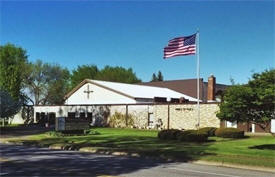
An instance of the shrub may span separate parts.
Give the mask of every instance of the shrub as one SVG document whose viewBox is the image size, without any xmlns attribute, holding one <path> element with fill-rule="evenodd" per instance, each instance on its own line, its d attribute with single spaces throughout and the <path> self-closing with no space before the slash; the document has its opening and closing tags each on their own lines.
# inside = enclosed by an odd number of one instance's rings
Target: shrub
<svg viewBox="0 0 275 177">
<path fill-rule="evenodd" d="M 195 130 L 187 130 L 183 131 L 175 129 L 172 129 L 168 130 L 163 130 L 158 133 L 158 138 L 164 140 L 176 140 L 188 142 L 206 142 L 208 138 L 208 134 L 204 132 L 202 132 Z"/>
<path fill-rule="evenodd" d="M 132 115 L 128 114 L 128 116 L 125 116 L 127 115 L 121 113 L 115 112 L 115 114 L 110 117 L 109 122 L 109 126 L 115 128 L 121 128 L 134 126 L 134 119 Z M 127 120 L 127 126 L 126 123 L 126 118 Z"/>
<path fill-rule="evenodd" d="M 175 129 L 174 129 L 171 129 L 167 130 L 162 130 L 159 132 L 158 133 L 158 138 L 164 140 L 174 140 L 178 139 L 179 134 L 183 131 Z"/>
<path fill-rule="evenodd" d="M 215 135 L 219 137 L 228 138 L 244 138 L 244 131 L 239 130 L 235 128 L 219 128 L 215 131 Z"/>
<path fill-rule="evenodd" d="M 182 132 L 178 135 L 178 139 L 179 141 L 194 142 L 206 142 L 208 138 L 208 134 L 204 132 L 202 132 L 195 130 L 187 130 Z"/>
<path fill-rule="evenodd" d="M 208 136 L 215 136 L 215 131 L 218 129 L 215 127 L 206 127 L 202 128 L 198 130 L 199 132 L 208 134 Z"/>
</svg>

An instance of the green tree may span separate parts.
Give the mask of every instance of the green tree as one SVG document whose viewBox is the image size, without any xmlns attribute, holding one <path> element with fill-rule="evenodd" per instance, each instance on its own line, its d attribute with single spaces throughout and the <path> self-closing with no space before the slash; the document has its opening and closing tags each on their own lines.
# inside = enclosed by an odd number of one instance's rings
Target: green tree
<svg viewBox="0 0 275 177">
<path fill-rule="evenodd" d="M 71 88 L 74 88 L 76 86 L 85 79 L 95 79 L 96 75 L 98 74 L 98 70 L 97 66 L 93 65 L 81 65 L 83 66 L 78 66 L 77 69 L 72 71 L 71 80 Z"/>
<path fill-rule="evenodd" d="M 141 80 L 137 78 L 136 74 L 133 72 L 132 68 L 124 69 L 126 68 L 120 67 L 112 67 L 107 65 L 101 70 L 97 73 L 96 78 L 96 79 L 100 80 L 109 81 L 117 82 L 128 83 L 136 83 L 141 82 Z"/>
<path fill-rule="evenodd" d="M 11 96 L 14 100 L 19 100 L 21 95 L 22 95 L 24 73 L 27 61 L 27 58 L 26 51 L 21 48 L 16 46 L 12 44 L 7 44 L 3 46 L 0 46 L 0 86 L 1 90 L 7 91 Z"/>
<path fill-rule="evenodd" d="M 253 95 L 253 101 L 251 107 L 251 113 L 255 122 L 258 122 L 261 127 L 263 128 L 267 126 L 272 118 L 274 119 L 275 117 L 275 69 L 271 69 L 265 71 L 261 73 L 255 73 L 252 75 L 252 79 L 248 82 L 248 86 L 252 89 Z"/>
<path fill-rule="evenodd" d="M 30 63 L 27 68 L 27 70 L 28 74 L 27 74 L 25 79 L 24 80 L 25 85 L 28 89 L 30 93 L 34 99 L 34 104 L 36 105 L 40 105 L 42 102 L 42 100 L 47 91 L 47 85 L 49 81 L 49 79 L 47 75 L 48 71 L 47 72 L 48 64 L 44 64 L 41 60 L 38 60 L 34 63 Z"/>
<path fill-rule="evenodd" d="M 8 92 L 0 90 L 0 118 L 6 118 L 10 117 L 14 115 L 18 112 L 20 111 L 22 104 L 20 101 L 16 100 L 13 98 L 11 96 Z"/>
<path fill-rule="evenodd" d="M 162 71 L 158 71 L 158 79 L 157 77 L 158 81 L 163 81 L 163 76 L 161 72 Z"/>
<path fill-rule="evenodd" d="M 58 65 L 51 65 L 50 71 L 51 69 L 51 71 L 49 75 L 50 81 L 48 84 L 48 91 L 45 104 L 56 105 L 60 105 L 64 103 L 64 98 L 65 94 L 69 91 L 70 87 L 70 83 L 69 81 L 70 77 L 70 73 L 66 68 L 62 68 Z"/>
<path fill-rule="evenodd" d="M 231 87 L 227 88 L 223 98 L 223 102 L 219 105 L 221 110 L 216 115 L 222 120 L 244 122 L 250 122 L 254 123 L 258 125 L 264 129 L 269 125 L 271 119 L 274 118 L 275 98 L 275 69 L 270 69 L 272 70 L 267 70 L 261 73 L 257 73 L 253 74 L 252 79 L 245 85 L 235 85 Z"/>
<path fill-rule="evenodd" d="M 158 80 L 158 79 L 155 73 L 153 73 L 152 76 L 151 82 L 159 81 Z"/>
<path fill-rule="evenodd" d="M 63 68 L 58 65 L 48 64 L 50 63 L 44 63 L 40 60 L 38 60 L 34 63 L 30 63 L 27 70 L 28 72 L 25 79 L 25 84 L 28 89 L 34 100 L 35 105 L 57 104 L 61 104 L 65 101 L 63 99 L 65 94 L 68 92 L 69 86 L 69 81 L 70 75 L 68 70 Z"/>
<path fill-rule="evenodd" d="M 151 82 L 162 81 L 163 81 L 163 76 L 161 72 L 162 71 L 158 71 L 157 77 L 155 73 L 152 74 L 152 77 Z"/>
</svg>

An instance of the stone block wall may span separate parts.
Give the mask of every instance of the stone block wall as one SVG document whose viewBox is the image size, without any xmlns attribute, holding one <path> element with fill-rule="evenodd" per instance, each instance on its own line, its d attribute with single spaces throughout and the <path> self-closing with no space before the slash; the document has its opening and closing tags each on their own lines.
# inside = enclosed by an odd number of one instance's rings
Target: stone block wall
<svg viewBox="0 0 275 177">
<path fill-rule="evenodd" d="M 148 124 L 148 115 L 152 108 L 152 106 L 150 105 L 129 105 L 128 108 L 128 114 L 132 116 L 134 120 L 134 127 L 139 128 L 143 128 L 143 129 L 147 128 Z"/>
<path fill-rule="evenodd" d="M 162 123 L 161 129 L 168 129 L 168 105 L 154 105 L 154 115 L 155 121 L 156 121 L 160 120 Z"/>
<path fill-rule="evenodd" d="M 130 127 L 141 128 L 145 129 L 148 125 L 148 116 L 149 112 L 153 112 L 152 110 L 153 106 L 151 105 L 112 105 L 110 108 L 110 115 L 108 116 L 108 120 L 116 113 L 124 114 L 126 118 L 126 114 L 127 115 L 133 119 L 133 125 L 130 125 Z"/>
<path fill-rule="evenodd" d="M 196 128 L 197 120 L 197 112 L 196 105 L 194 104 L 191 104 L 187 105 L 170 105 L 170 128 L 175 129 L 194 129 Z M 203 107 L 202 105 L 201 108 Z"/>
<path fill-rule="evenodd" d="M 197 105 L 193 104 L 187 105 L 189 104 L 185 105 L 172 105 L 170 109 L 171 128 L 180 129 L 196 129 L 196 126 L 198 123 Z M 200 107 L 200 121 L 199 119 L 200 124 L 200 128 L 205 127 L 219 127 L 220 125 L 220 120 L 216 117 L 216 113 L 218 110 L 218 105 L 216 104 L 201 104 Z"/>
<path fill-rule="evenodd" d="M 197 105 L 195 104 L 171 104 L 168 109 L 168 105 L 155 105 L 154 108 L 154 112 L 155 120 L 161 119 L 163 123 L 163 128 L 167 129 L 169 123 L 169 128 L 172 129 L 195 129 L 198 122 L 197 113 Z M 219 108 L 217 104 L 201 104 L 200 107 L 200 127 L 220 127 L 220 121 L 216 116 L 216 112 L 217 112 Z"/>
</svg>

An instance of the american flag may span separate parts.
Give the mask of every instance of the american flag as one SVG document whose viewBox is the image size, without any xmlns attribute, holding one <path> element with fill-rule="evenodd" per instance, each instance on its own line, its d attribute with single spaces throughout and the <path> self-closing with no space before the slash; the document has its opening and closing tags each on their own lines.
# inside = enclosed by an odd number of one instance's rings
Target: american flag
<svg viewBox="0 0 275 177">
<path fill-rule="evenodd" d="M 169 41 L 168 46 L 167 45 L 164 49 L 164 59 L 167 58 L 178 56 L 189 55 L 195 54 L 196 52 L 196 34 L 194 34 L 190 36 L 180 37 L 175 38 Z"/>
</svg>

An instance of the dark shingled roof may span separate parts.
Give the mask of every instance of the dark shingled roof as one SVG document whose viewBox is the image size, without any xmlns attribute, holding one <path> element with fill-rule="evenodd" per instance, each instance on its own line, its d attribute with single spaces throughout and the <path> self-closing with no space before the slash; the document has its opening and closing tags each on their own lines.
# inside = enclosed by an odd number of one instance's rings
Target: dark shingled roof
<svg viewBox="0 0 275 177">
<path fill-rule="evenodd" d="M 143 85 L 144 85 L 160 87 L 168 88 L 175 91 L 182 93 L 195 98 L 197 97 L 197 79 L 187 79 L 185 80 L 170 80 L 166 81 L 148 82 L 143 82 L 138 84 Z M 203 82 L 203 80 L 204 79 L 200 78 L 200 99 L 204 101 L 205 103 L 207 100 L 207 94 L 208 82 Z M 220 84 L 216 84 L 215 92 L 224 91 L 228 86 L 229 85 Z"/>
</svg>

